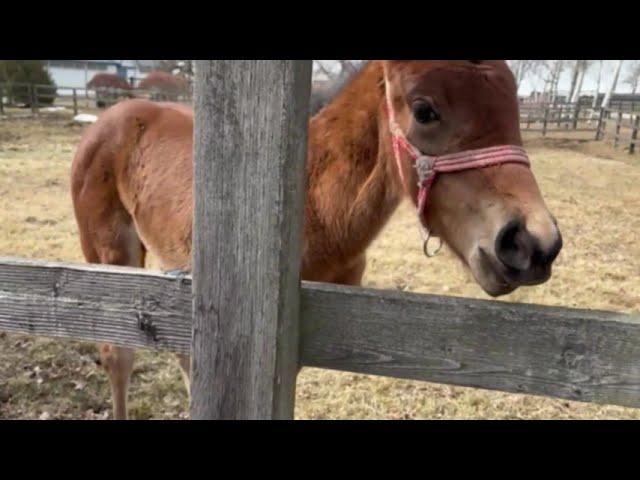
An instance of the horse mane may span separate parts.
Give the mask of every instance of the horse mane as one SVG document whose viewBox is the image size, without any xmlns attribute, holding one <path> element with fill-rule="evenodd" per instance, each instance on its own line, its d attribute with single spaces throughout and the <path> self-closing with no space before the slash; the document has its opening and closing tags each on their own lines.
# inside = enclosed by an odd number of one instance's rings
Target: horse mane
<svg viewBox="0 0 640 480">
<path fill-rule="evenodd" d="M 309 112 L 310 116 L 314 116 L 334 99 L 346 85 L 353 78 L 363 69 L 367 62 L 362 62 L 348 73 L 343 73 L 335 79 L 331 80 L 328 87 L 322 87 L 312 88 L 310 99 L 310 108 Z"/>
</svg>

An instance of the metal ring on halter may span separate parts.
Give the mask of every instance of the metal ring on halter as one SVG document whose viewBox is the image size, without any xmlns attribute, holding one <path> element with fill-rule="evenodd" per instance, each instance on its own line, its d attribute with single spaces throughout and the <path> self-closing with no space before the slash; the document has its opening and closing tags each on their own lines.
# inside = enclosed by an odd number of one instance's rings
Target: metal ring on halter
<svg viewBox="0 0 640 480">
<path fill-rule="evenodd" d="M 433 253 L 429 253 L 428 248 L 429 241 L 432 237 L 431 233 L 427 231 L 427 236 L 423 244 L 423 251 L 426 257 L 430 258 L 433 257 L 438 254 L 441 249 L 443 244 L 442 239 L 438 237 L 439 243 L 438 247 L 436 249 Z"/>
</svg>

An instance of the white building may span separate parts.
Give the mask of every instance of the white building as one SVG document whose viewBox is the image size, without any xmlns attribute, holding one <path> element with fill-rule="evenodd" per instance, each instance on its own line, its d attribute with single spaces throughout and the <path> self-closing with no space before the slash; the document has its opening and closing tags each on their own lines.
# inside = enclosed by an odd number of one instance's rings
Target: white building
<svg viewBox="0 0 640 480">
<path fill-rule="evenodd" d="M 132 78 L 138 80 L 145 77 L 155 66 L 155 60 L 46 60 L 46 66 L 54 82 L 61 90 L 65 90 L 65 87 L 79 89 L 77 93 L 82 94 L 87 83 L 98 73 L 108 73 L 117 74 L 128 81 Z"/>
</svg>

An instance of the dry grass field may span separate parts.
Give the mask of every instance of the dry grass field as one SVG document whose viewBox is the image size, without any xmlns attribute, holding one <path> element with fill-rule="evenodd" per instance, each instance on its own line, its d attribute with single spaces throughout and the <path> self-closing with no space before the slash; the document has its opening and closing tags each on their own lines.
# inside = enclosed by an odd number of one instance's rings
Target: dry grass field
<svg viewBox="0 0 640 480">
<path fill-rule="evenodd" d="M 543 286 L 519 290 L 501 300 L 636 312 L 640 306 L 640 155 L 632 157 L 603 144 L 585 140 L 531 137 L 527 141 L 533 167 L 551 210 L 558 218 L 566 243 L 558 260 L 552 280 Z M 304 369 L 298 380 L 296 417 L 302 419 L 535 419 L 640 418 L 640 410 L 573 402 L 314 369 Z M 82 262 L 69 195 L 69 165 L 83 128 L 62 119 L 0 121 L 0 255 Z M 109 390 L 105 375 L 94 364 L 98 352 L 94 344 L 56 340 L 0 333 L 0 418 L 108 419 L 111 410 Z M 418 227 L 411 208 L 404 204 L 370 250 L 365 284 L 370 287 L 481 298 L 487 297 L 447 250 L 431 260 L 422 255 Z M 187 400 L 177 363 L 171 355 L 139 350 L 130 396 L 131 417 L 138 419 L 186 418 Z"/>
</svg>

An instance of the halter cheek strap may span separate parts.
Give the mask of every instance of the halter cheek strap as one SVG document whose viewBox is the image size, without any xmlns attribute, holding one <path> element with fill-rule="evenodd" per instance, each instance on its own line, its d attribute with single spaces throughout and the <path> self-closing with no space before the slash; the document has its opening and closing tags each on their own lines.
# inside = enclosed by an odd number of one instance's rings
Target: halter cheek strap
<svg viewBox="0 0 640 480">
<path fill-rule="evenodd" d="M 386 105 L 390 132 L 392 137 L 392 145 L 399 175 L 405 190 L 410 192 L 403 172 L 401 150 L 405 151 L 411 159 L 419 179 L 418 183 L 417 212 L 421 222 L 426 229 L 423 223 L 428 205 L 428 198 L 431 187 L 438 174 L 456 172 L 487 167 L 507 163 L 518 163 L 523 165 L 530 166 L 530 161 L 525 151 L 522 147 L 514 145 L 502 145 L 485 148 L 464 151 L 456 153 L 438 156 L 425 155 L 409 142 L 396 120 L 392 104 L 389 83 L 385 75 Z M 427 254 L 427 242 L 431 236 L 427 230 L 424 248 Z"/>
</svg>

